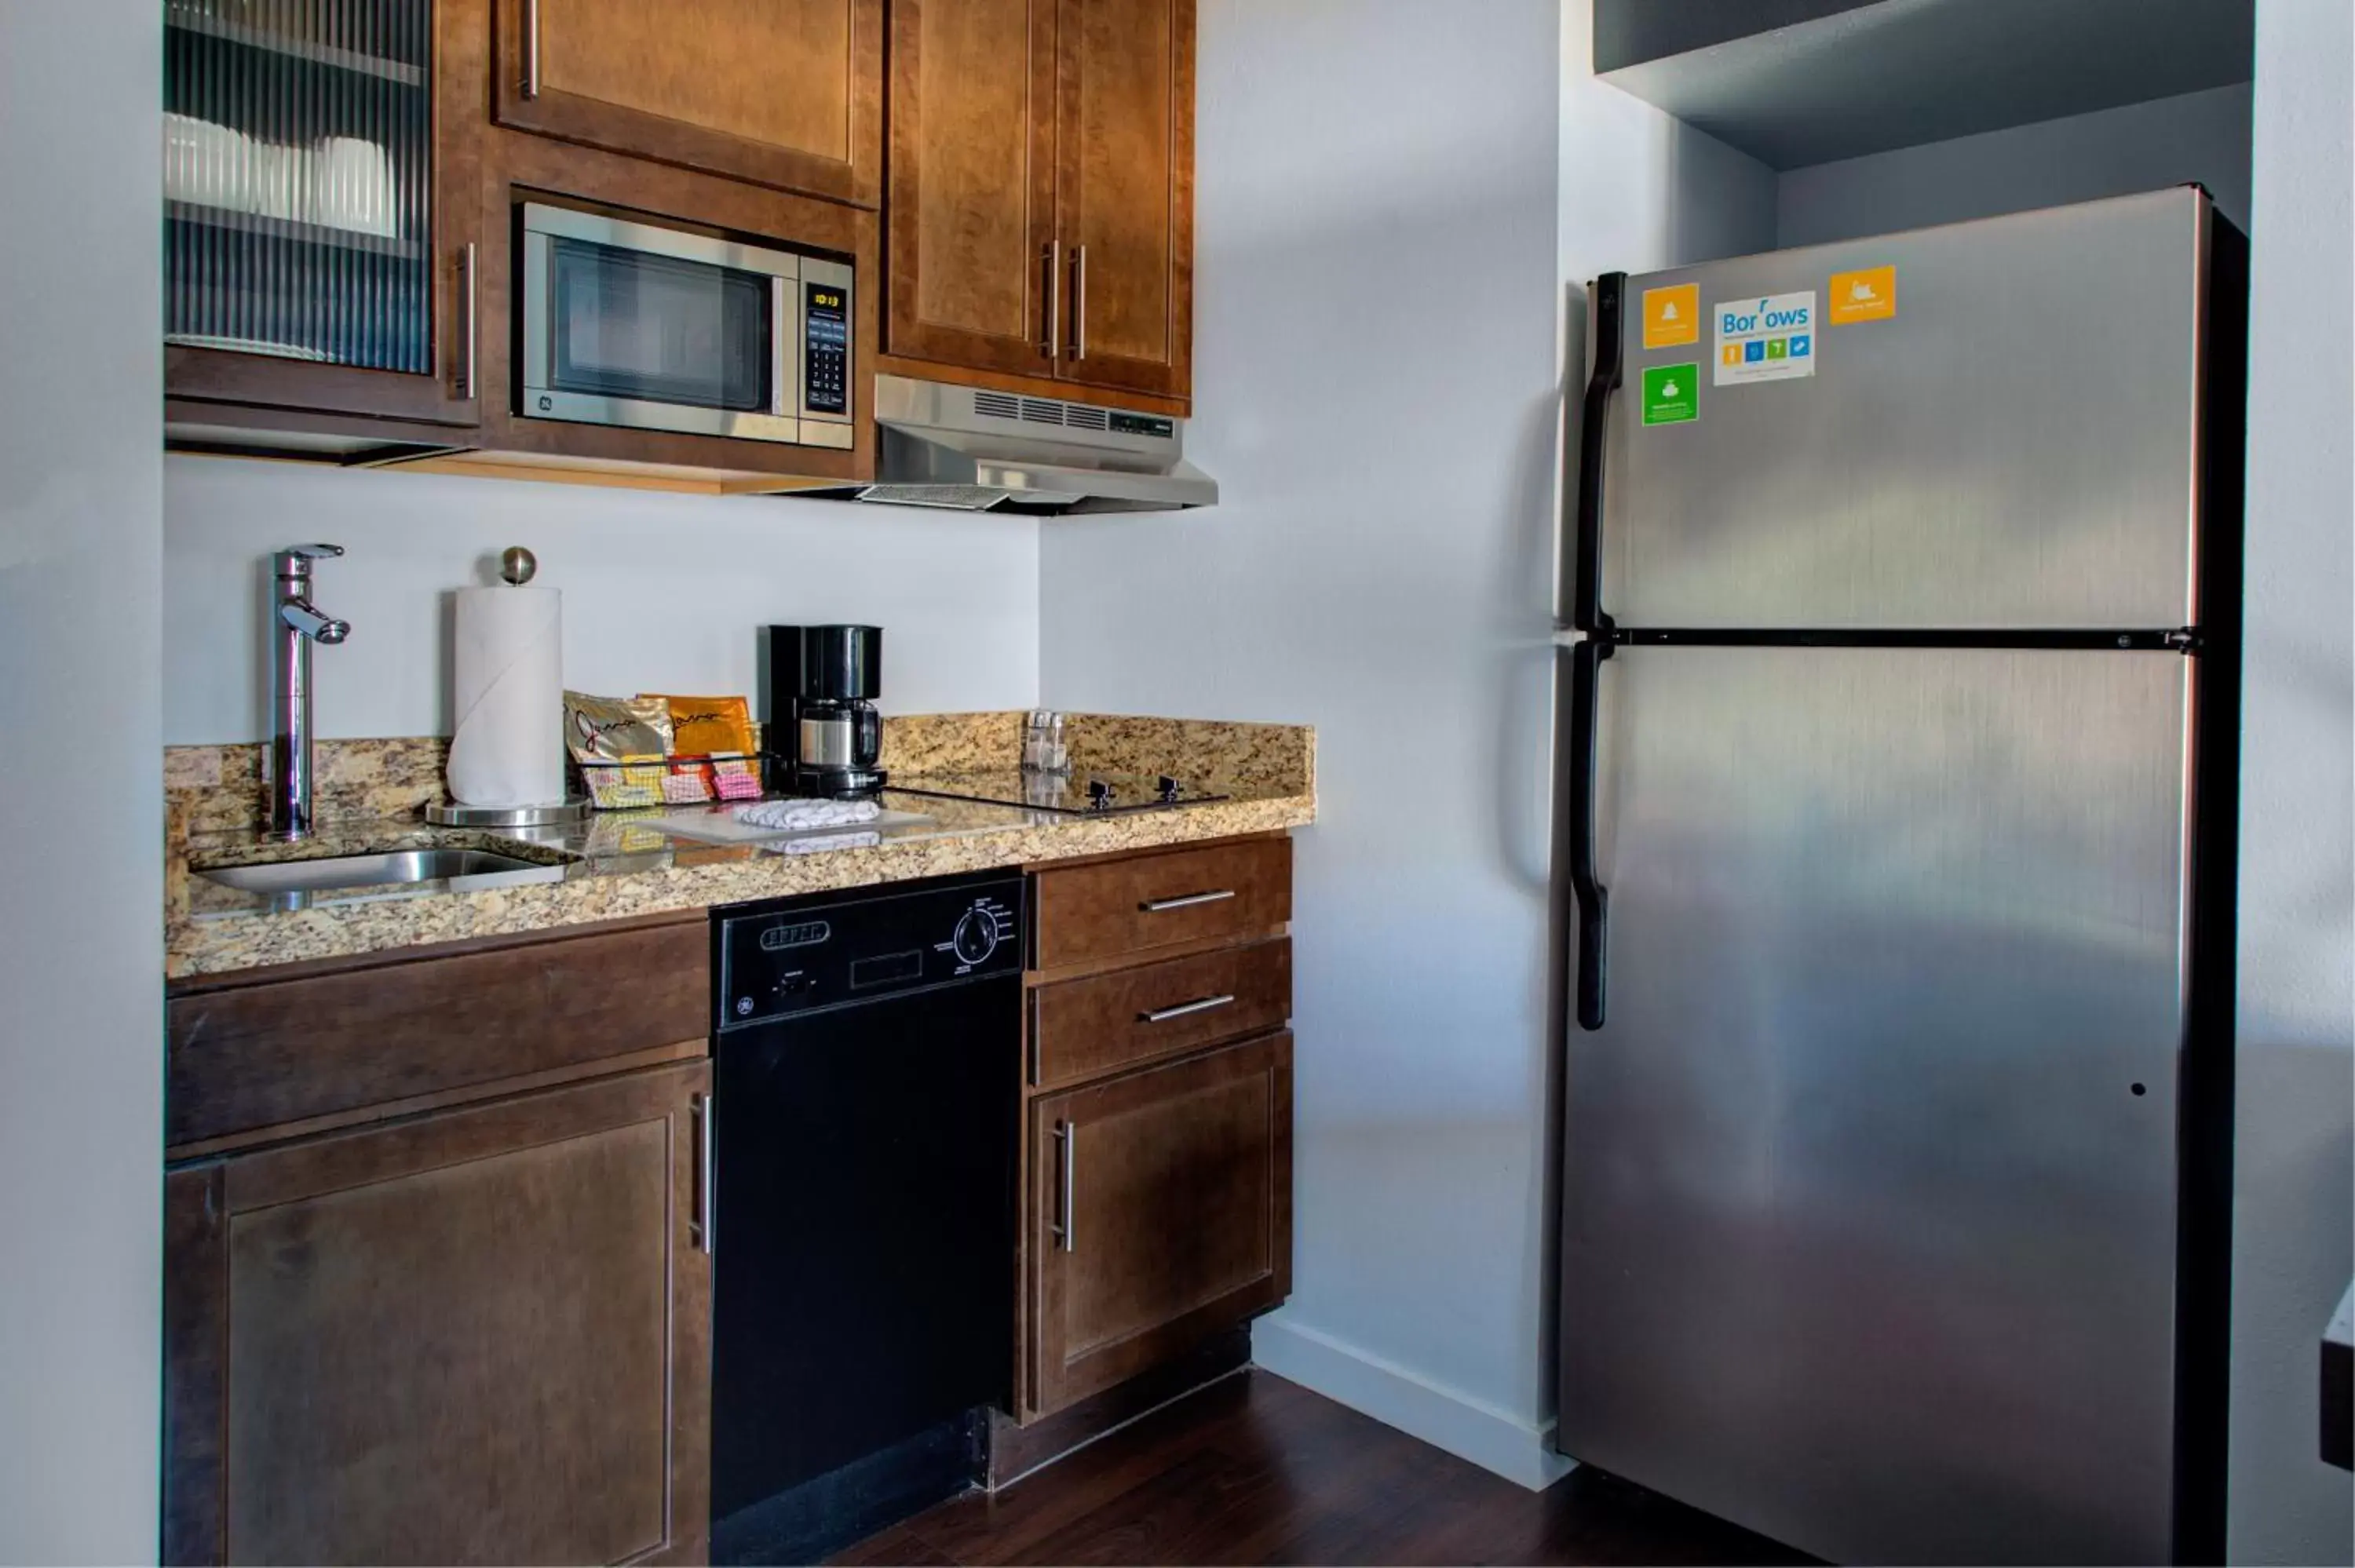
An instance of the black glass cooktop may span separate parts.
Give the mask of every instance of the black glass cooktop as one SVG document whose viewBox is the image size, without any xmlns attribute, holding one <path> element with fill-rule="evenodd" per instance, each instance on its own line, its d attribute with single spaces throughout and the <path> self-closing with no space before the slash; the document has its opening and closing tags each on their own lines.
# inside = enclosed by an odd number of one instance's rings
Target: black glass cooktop
<svg viewBox="0 0 2355 1568">
<path fill-rule="evenodd" d="M 949 774 L 894 776 L 889 789 L 896 792 L 983 802 L 1074 815 L 1102 814 L 1147 810 L 1226 800 L 1228 796 L 1197 788 L 1171 776 L 1115 773 L 1041 774 L 1009 768 Z"/>
</svg>

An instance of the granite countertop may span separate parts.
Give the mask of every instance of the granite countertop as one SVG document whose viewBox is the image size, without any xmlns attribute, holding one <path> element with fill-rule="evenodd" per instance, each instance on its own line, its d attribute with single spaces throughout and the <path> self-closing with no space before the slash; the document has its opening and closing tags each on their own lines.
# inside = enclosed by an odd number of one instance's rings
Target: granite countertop
<svg viewBox="0 0 2355 1568">
<path fill-rule="evenodd" d="M 666 810 L 596 813 L 578 828 L 513 832 L 429 828 L 415 814 L 421 800 L 439 797 L 441 743 L 429 740 L 321 743 L 321 828 L 298 848 L 271 842 L 260 832 L 247 747 L 177 748 L 167 758 L 166 980 L 171 980 L 1047 861 L 1302 827 L 1315 821 L 1314 733 L 1304 727 L 1076 716 L 1067 723 L 1075 772 L 1172 772 L 1227 798 L 1164 810 L 1080 816 L 884 791 L 885 821 L 847 847 L 798 848 L 694 842 L 651 825 Z M 294 901 L 229 888 L 201 874 L 228 866 L 428 848 L 482 848 L 532 863 L 529 869 L 464 879 L 314 893 Z M 1019 713 L 887 719 L 885 761 L 904 774 L 968 772 L 1018 754 Z"/>
</svg>

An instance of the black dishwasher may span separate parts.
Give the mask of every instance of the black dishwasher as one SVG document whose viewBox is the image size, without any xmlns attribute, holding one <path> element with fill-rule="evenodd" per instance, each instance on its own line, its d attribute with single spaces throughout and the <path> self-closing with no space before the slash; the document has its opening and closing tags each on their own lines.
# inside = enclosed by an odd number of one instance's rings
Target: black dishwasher
<svg viewBox="0 0 2355 1568">
<path fill-rule="evenodd" d="M 1005 874 L 812 896 L 716 911 L 713 1150 L 712 1555 L 715 1562 L 805 1561 L 959 1489 L 975 1474 L 982 1406 L 1006 1404 L 1010 1391 L 1020 1043 L 1022 881 Z"/>
</svg>

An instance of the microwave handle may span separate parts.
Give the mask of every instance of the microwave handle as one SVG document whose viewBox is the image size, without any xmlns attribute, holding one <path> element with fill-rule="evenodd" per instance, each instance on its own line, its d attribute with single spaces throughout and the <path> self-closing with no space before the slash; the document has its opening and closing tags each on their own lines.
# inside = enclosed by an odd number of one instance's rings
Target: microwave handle
<svg viewBox="0 0 2355 1568">
<path fill-rule="evenodd" d="M 800 376 L 788 375 L 790 352 L 799 343 L 803 328 L 797 316 L 790 314 L 795 300 L 784 276 L 772 276 L 773 351 L 772 415 L 782 418 L 799 413 L 790 401 Z"/>
</svg>

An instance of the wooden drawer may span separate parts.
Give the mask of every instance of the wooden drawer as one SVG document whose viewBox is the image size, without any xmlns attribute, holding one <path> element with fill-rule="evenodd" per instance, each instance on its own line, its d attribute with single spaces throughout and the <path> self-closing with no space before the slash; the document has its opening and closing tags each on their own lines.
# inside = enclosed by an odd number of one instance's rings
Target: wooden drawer
<svg viewBox="0 0 2355 1568">
<path fill-rule="evenodd" d="M 697 918 L 657 926 L 535 940 L 485 951 L 399 960 L 279 980 L 197 990 L 167 1000 L 166 1150 L 178 1158 L 227 1139 L 293 1124 L 288 1132 L 315 1131 L 372 1106 L 420 1110 L 539 1075 L 543 1083 L 579 1074 L 584 1064 L 644 1065 L 625 1058 L 666 1047 L 687 1054 L 709 1031 L 709 924 Z"/>
<path fill-rule="evenodd" d="M 1033 968 L 1050 969 L 1178 945 L 1260 933 L 1290 921 L 1292 844 L 1287 837 L 1222 842 L 1199 848 L 1038 872 L 1035 879 Z"/>
<path fill-rule="evenodd" d="M 1152 963 L 1039 988 L 1033 994 L 1032 1084 L 1057 1086 L 1235 1038 L 1279 1028 L 1289 1020 L 1291 1006 L 1291 948 L 1286 938 Z"/>
</svg>

